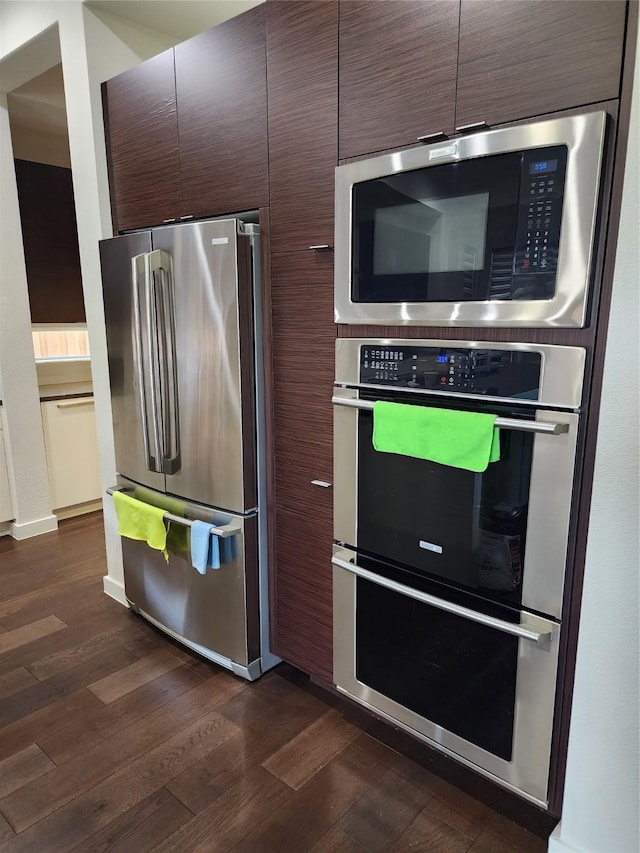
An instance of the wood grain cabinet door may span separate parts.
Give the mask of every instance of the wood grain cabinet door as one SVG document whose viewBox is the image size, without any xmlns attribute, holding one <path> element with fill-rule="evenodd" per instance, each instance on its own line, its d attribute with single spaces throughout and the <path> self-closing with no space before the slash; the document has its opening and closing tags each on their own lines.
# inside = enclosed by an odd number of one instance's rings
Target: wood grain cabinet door
<svg viewBox="0 0 640 853">
<path fill-rule="evenodd" d="M 618 98 L 619 93 L 627 3 L 622 0 L 476 0 L 462 0 L 461 11 L 456 123 L 458 127 L 482 121 L 490 125 L 567 109 L 584 104 Z"/>
<path fill-rule="evenodd" d="M 268 205 L 268 174 L 265 15 L 264 5 L 260 5 L 180 44 L 175 47 L 177 101 L 184 217 L 199 217 L 239 212 Z"/>
<path fill-rule="evenodd" d="M 442 132 L 448 134 L 453 133 L 458 46 L 459 0 L 409 0 L 382 2 L 378 0 L 341 0 L 339 16 L 339 155 L 341 159 L 415 143 L 418 137 Z"/>
<path fill-rule="evenodd" d="M 182 211 L 174 70 L 174 53 L 172 48 L 144 62 L 105 83 L 103 90 L 111 194 L 115 231 L 121 231 L 160 224 L 165 220 L 178 218 Z"/>
<path fill-rule="evenodd" d="M 307 0 L 271 0 L 267 4 L 267 57 L 271 239 L 271 252 L 307 249 L 309 245 L 333 244 L 334 170 L 337 163 L 338 45 L 338 3 L 334 0 L 311 2 Z"/>
<path fill-rule="evenodd" d="M 274 387 L 273 393 L 276 487 L 276 542 L 274 635 L 277 654 L 311 675 L 325 681 L 332 681 L 332 582 L 331 561 L 333 488 L 311 482 L 315 480 L 332 483 L 332 413 L 331 396 L 334 376 L 333 253 L 311 251 L 272 255 L 272 336 Z"/>
</svg>

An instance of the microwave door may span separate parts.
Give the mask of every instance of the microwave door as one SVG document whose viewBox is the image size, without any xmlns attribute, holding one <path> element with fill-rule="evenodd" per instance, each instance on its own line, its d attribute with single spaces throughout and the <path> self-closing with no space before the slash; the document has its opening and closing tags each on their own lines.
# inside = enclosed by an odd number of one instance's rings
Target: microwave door
<svg viewBox="0 0 640 853">
<path fill-rule="evenodd" d="M 339 166 L 336 171 L 335 322 L 391 325 L 512 326 L 583 327 L 587 315 L 600 195 L 600 183 L 606 116 L 603 111 L 490 131 Z"/>
</svg>

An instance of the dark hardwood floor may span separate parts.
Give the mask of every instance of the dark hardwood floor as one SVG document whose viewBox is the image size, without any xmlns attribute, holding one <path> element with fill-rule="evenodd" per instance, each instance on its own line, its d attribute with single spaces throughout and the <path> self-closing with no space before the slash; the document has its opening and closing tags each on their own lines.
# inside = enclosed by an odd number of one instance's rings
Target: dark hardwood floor
<svg viewBox="0 0 640 853">
<path fill-rule="evenodd" d="M 342 851 L 433 851 L 437 853 L 543 853 L 547 843 L 366 733 L 342 712 L 342 704 L 283 665 L 251 685 L 186 651 L 104 595 L 102 589 L 105 560 L 101 514 L 63 522 L 58 531 L 18 543 L 8 538 L 0 539 L 0 851 L 143 853 L 147 851 L 286 851 L 290 853 Z"/>
</svg>

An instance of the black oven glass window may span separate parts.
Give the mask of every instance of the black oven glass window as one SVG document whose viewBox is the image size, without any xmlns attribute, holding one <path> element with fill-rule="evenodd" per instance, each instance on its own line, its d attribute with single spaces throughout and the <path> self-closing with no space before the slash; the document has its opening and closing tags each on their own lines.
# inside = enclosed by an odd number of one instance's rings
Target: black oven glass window
<svg viewBox="0 0 640 853">
<path fill-rule="evenodd" d="M 531 433 L 500 429 L 501 458 L 480 474 L 407 456 L 376 451 L 372 444 L 373 416 L 371 412 L 360 412 L 358 416 L 358 549 L 367 554 L 378 557 L 391 565 L 405 568 L 489 599 L 517 606 L 521 602 L 534 437 Z"/>
<path fill-rule="evenodd" d="M 422 603 L 358 578 L 356 614 L 356 676 L 358 680 L 408 709 L 468 741 L 507 761 L 511 760 L 517 679 L 518 641 L 516 637 Z"/>
<path fill-rule="evenodd" d="M 566 161 L 566 148 L 556 147 L 497 155 L 409 171 L 357 183 L 353 186 L 352 297 L 354 302 L 453 302 L 483 300 L 549 299 L 554 296 Z"/>
</svg>

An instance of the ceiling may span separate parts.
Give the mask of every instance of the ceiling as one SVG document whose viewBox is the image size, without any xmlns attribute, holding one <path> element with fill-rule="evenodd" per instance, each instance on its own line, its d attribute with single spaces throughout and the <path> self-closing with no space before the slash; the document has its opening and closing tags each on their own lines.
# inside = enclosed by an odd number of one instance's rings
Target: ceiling
<svg viewBox="0 0 640 853">
<path fill-rule="evenodd" d="M 186 39 L 260 4 L 264 0 L 85 0 L 85 5 L 89 8 L 109 13 L 174 37 L 176 43 Z"/>
<path fill-rule="evenodd" d="M 63 83 L 62 65 L 58 64 L 14 90 L 8 96 L 9 109 L 12 127 L 19 125 L 34 130 L 39 130 L 45 134 L 62 135 L 67 133 L 65 102 Z"/>
</svg>

